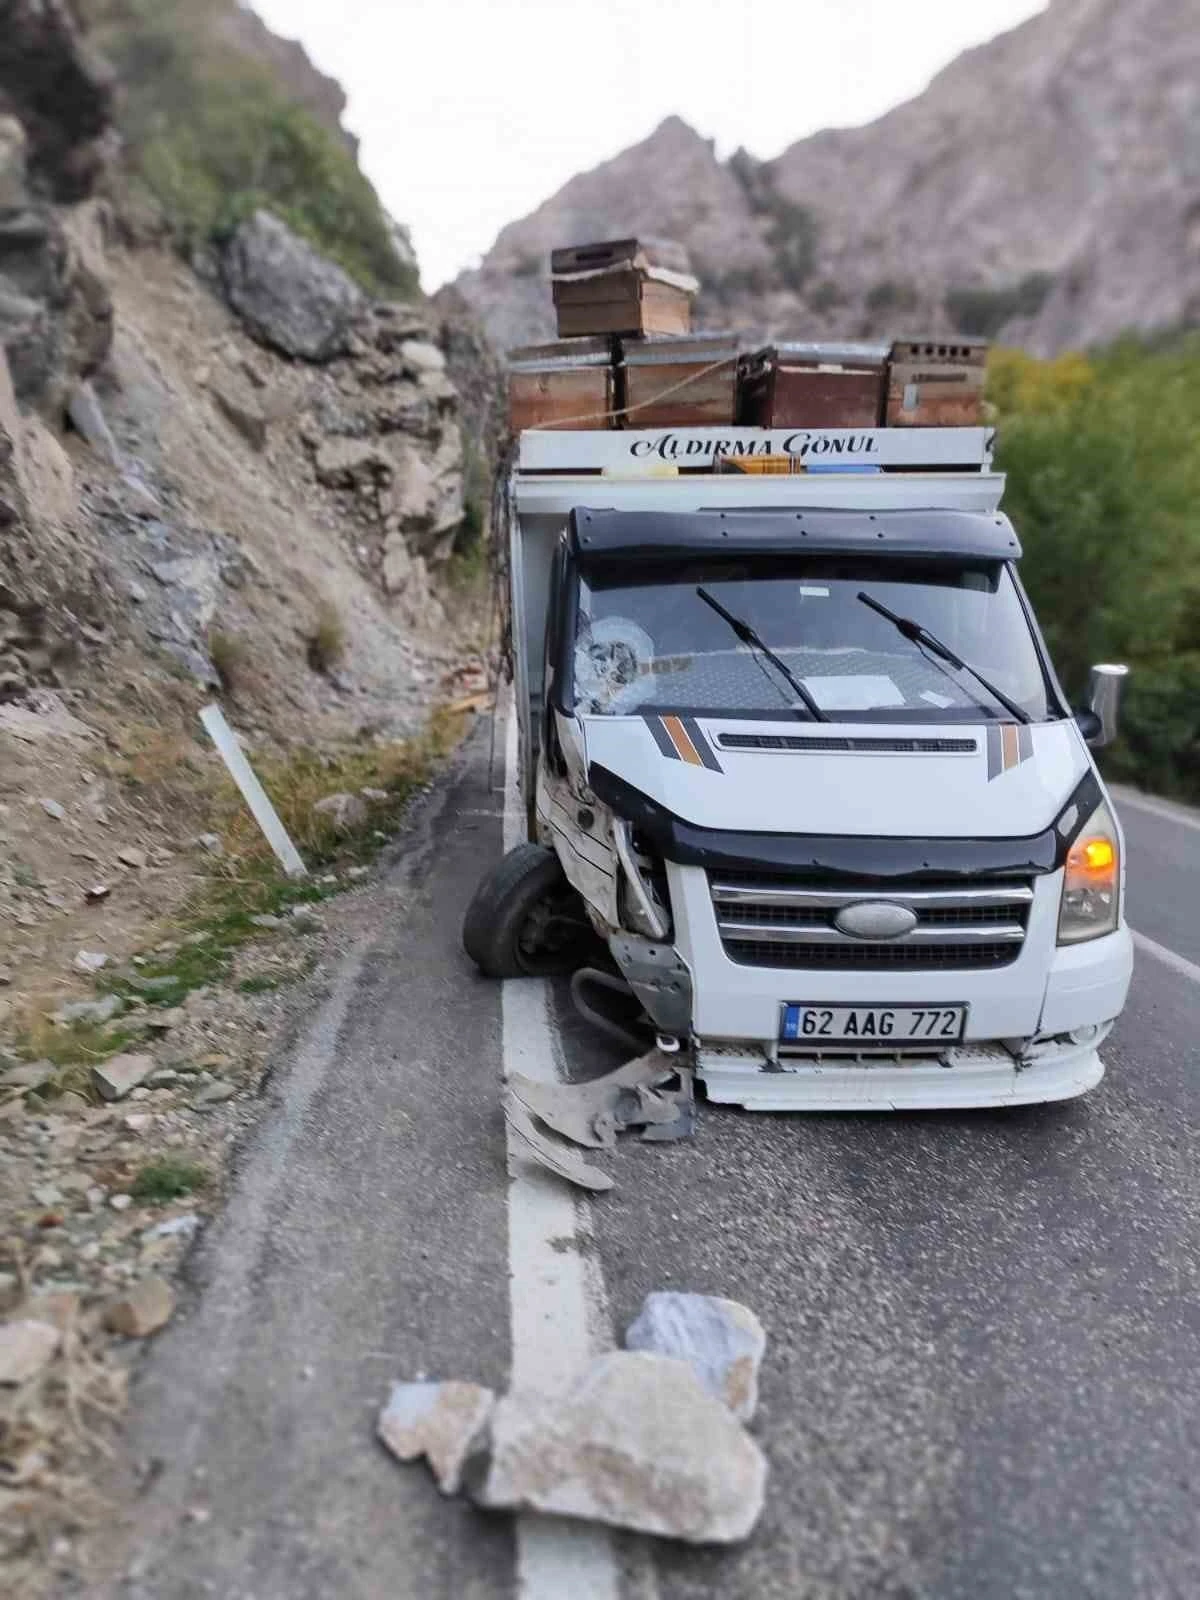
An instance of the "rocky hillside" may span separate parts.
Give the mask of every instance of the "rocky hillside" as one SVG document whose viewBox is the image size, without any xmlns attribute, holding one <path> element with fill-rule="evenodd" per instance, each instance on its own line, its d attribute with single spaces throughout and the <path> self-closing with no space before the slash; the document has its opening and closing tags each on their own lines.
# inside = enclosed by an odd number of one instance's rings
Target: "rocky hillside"
<svg viewBox="0 0 1200 1600">
<path fill-rule="evenodd" d="M 709 143 L 677 118 L 669 118 L 646 141 L 569 183 L 532 215 L 505 228 L 477 272 L 463 274 L 457 286 L 505 346 L 553 331 L 543 273 L 549 248 L 575 239 L 657 231 L 684 240 L 706 285 L 698 320 L 777 332 L 800 329 L 835 336 L 864 336 L 904 328 L 977 332 L 1044 352 L 1109 340 L 1127 329 L 1160 330 L 1200 322 L 1200 33 L 1195 0 L 1052 0 L 1044 14 L 954 61 L 921 96 L 866 127 L 823 132 L 794 144 L 773 161 L 759 162 L 741 152 L 722 164 Z"/>
<path fill-rule="evenodd" d="M 446 636 L 447 572 L 480 536 L 487 469 L 460 425 L 459 373 L 473 433 L 493 400 L 487 353 L 471 323 L 385 288 L 386 254 L 352 274 L 309 241 L 336 217 L 358 171 L 337 132 L 337 94 L 325 92 L 330 128 L 303 119 L 314 85 L 278 40 L 288 71 L 271 85 L 280 128 L 314 156 L 303 175 L 307 210 L 291 225 L 287 195 L 275 206 L 268 173 L 227 207 L 202 139 L 190 143 L 214 206 L 203 233 L 155 190 L 128 106 L 158 96 L 151 71 L 160 54 L 129 32 L 117 40 L 125 66 L 141 52 L 143 77 L 133 86 L 97 53 L 66 0 L 0 0 L 0 464 L 0 896 L 0 939 L 19 938 L 30 984 L 61 969 L 77 939 L 73 894 L 48 888 L 62 864 L 59 811 L 102 869 L 108 845 L 86 835 L 97 811 L 111 817 L 117 796 L 85 789 L 61 730 L 106 741 L 111 755 L 152 736 L 202 750 L 194 714 L 204 699 L 221 695 L 252 747 L 268 754 L 357 736 L 385 740 L 417 731 L 466 641 Z M 379 224 L 374 246 L 387 246 L 389 228 L 362 179 L 353 215 Z M 206 119 L 205 80 L 197 78 L 182 138 Z M 179 817 L 141 814 L 164 848 Z M 219 21 L 237 7 L 198 0 L 193 19 Z M 341 188 L 332 198 L 312 184 L 326 164 Z M 254 25 L 255 73 L 272 56 Z M 125 19 L 177 9 L 124 6 Z M 160 118 L 156 138 L 177 131 Z"/>
</svg>

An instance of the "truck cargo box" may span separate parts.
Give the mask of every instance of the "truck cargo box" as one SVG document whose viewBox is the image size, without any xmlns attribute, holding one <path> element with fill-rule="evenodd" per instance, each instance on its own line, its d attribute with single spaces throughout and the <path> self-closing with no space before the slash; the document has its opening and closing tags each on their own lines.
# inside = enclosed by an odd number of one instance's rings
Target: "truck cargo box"
<svg viewBox="0 0 1200 1600">
<path fill-rule="evenodd" d="M 953 340 L 897 341 L 891 349 L 886 419 L 888 426 L 947 427 L 975 426 L 982 420 L 987 341 L 961 338 Z"/>
<path fill-rule="evenodd" d="M 509 424 L 514 432 L 532 428 L 568 427 L 584 430 L 616 426 L 611 414 L 616 406 L 613 341 L 606 337 L 554 342 L 511 350 L 509 357 Z"/>
<path fill-rule="evenodd" d="M 730 425 L 736 418 L 738 341 L 733 336 L 721 334 L 672 339 L 621 340 L 621 354 L 627 427 Z"/>
<path fill-rule="evenodd" d="M 741 371 L 740 421 L 758 426 L 875 427 L 880 423 L 884 404 L 887 347 L 863 344 L 838 345 L 789 342 L 769 346 L 744 359 Z"/>
</svg>

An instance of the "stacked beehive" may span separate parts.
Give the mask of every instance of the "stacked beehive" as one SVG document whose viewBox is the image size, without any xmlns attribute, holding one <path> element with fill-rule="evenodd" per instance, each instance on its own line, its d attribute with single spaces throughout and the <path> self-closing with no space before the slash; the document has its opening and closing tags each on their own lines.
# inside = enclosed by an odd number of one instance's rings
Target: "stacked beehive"
<svg viewBox="0 0 1200 1600">
<path fill-rule="evenodd" d="M 559 340 L 510 352 L 510 421 L 512 428 L 600 428 L 733 422 L 736 408 L 737 342 L 731 335 L 691 336 L 691 304 L 699 287 L 682 246 L 669 241 L 632 238 L 564 248 L 551 253 L 551 277 Z"/>
<path fill-rule="evenodd" d="M 867 428 L 882 426 L 967 426 L 981 421 L 986 343 L 975 339 L 898 341 L 892 345 L 779 343 L 744 352 L 735 334 L 691 334 L 691 304 L 699 287 L 682 246 L 667 241 L 631 238 L 563 248 L 551 253 L 551 276 L 559 340 L 510 352 L 510 424 L 514 431 L 530 428 L 573 428 L 720 426 Z"/>
</svg>

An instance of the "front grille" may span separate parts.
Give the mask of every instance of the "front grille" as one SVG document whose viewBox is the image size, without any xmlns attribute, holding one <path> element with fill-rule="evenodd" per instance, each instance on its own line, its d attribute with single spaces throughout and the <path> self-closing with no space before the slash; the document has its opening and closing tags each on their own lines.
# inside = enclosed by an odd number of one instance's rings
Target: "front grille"
<svg viewBox="0 0 1200 1600">
<path fill-rule="evenodd" d="M 882 887 L 872 882 L 844 883 L 835 888 L 763 872 L 740 874 L 736 882 L 722 875 L 709 874 L 710 892 L 724 949 L 731 960 L 747 966 L 855 970 L 933 970 L 996 968 L 1014 962 L 1022 947 L 1034 891 L 1027 880 L 975 885 L 954 882 Z M 896 903 L 911 910 L 917 919 L 912 930 L 888 940 L 863 939 L 842 931 L 834 920 L 842 909 L 863 901 Z"/>
<path fill-rule="evenodd" d="M 730 733 L 723 733 L 718 736 L 721 748 L 732 750 L 780 751 L 814 753 L 875 753 L 968 754 L 977 752 L 978 746 L 975 738 L 818 736 Z"/>
</svg>

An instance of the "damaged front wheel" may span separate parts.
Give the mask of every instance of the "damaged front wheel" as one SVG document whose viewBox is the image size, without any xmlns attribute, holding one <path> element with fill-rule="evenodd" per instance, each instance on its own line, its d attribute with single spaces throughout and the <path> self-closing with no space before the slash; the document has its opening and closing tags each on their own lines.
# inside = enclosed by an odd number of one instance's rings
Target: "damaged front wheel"
<svg viewBox="0 0 1200 1600">
<path fill-rule="evenodd" d="M 578 895 L 569 884 L 554 852 L 534 843 L 523 843 L 512 849 L 482 881 L 464 917 L 462 937 L 465 951 L 488 977 L 554 976 L 574 970 L 585 957 L 594 936 Z"/>
</svg>

